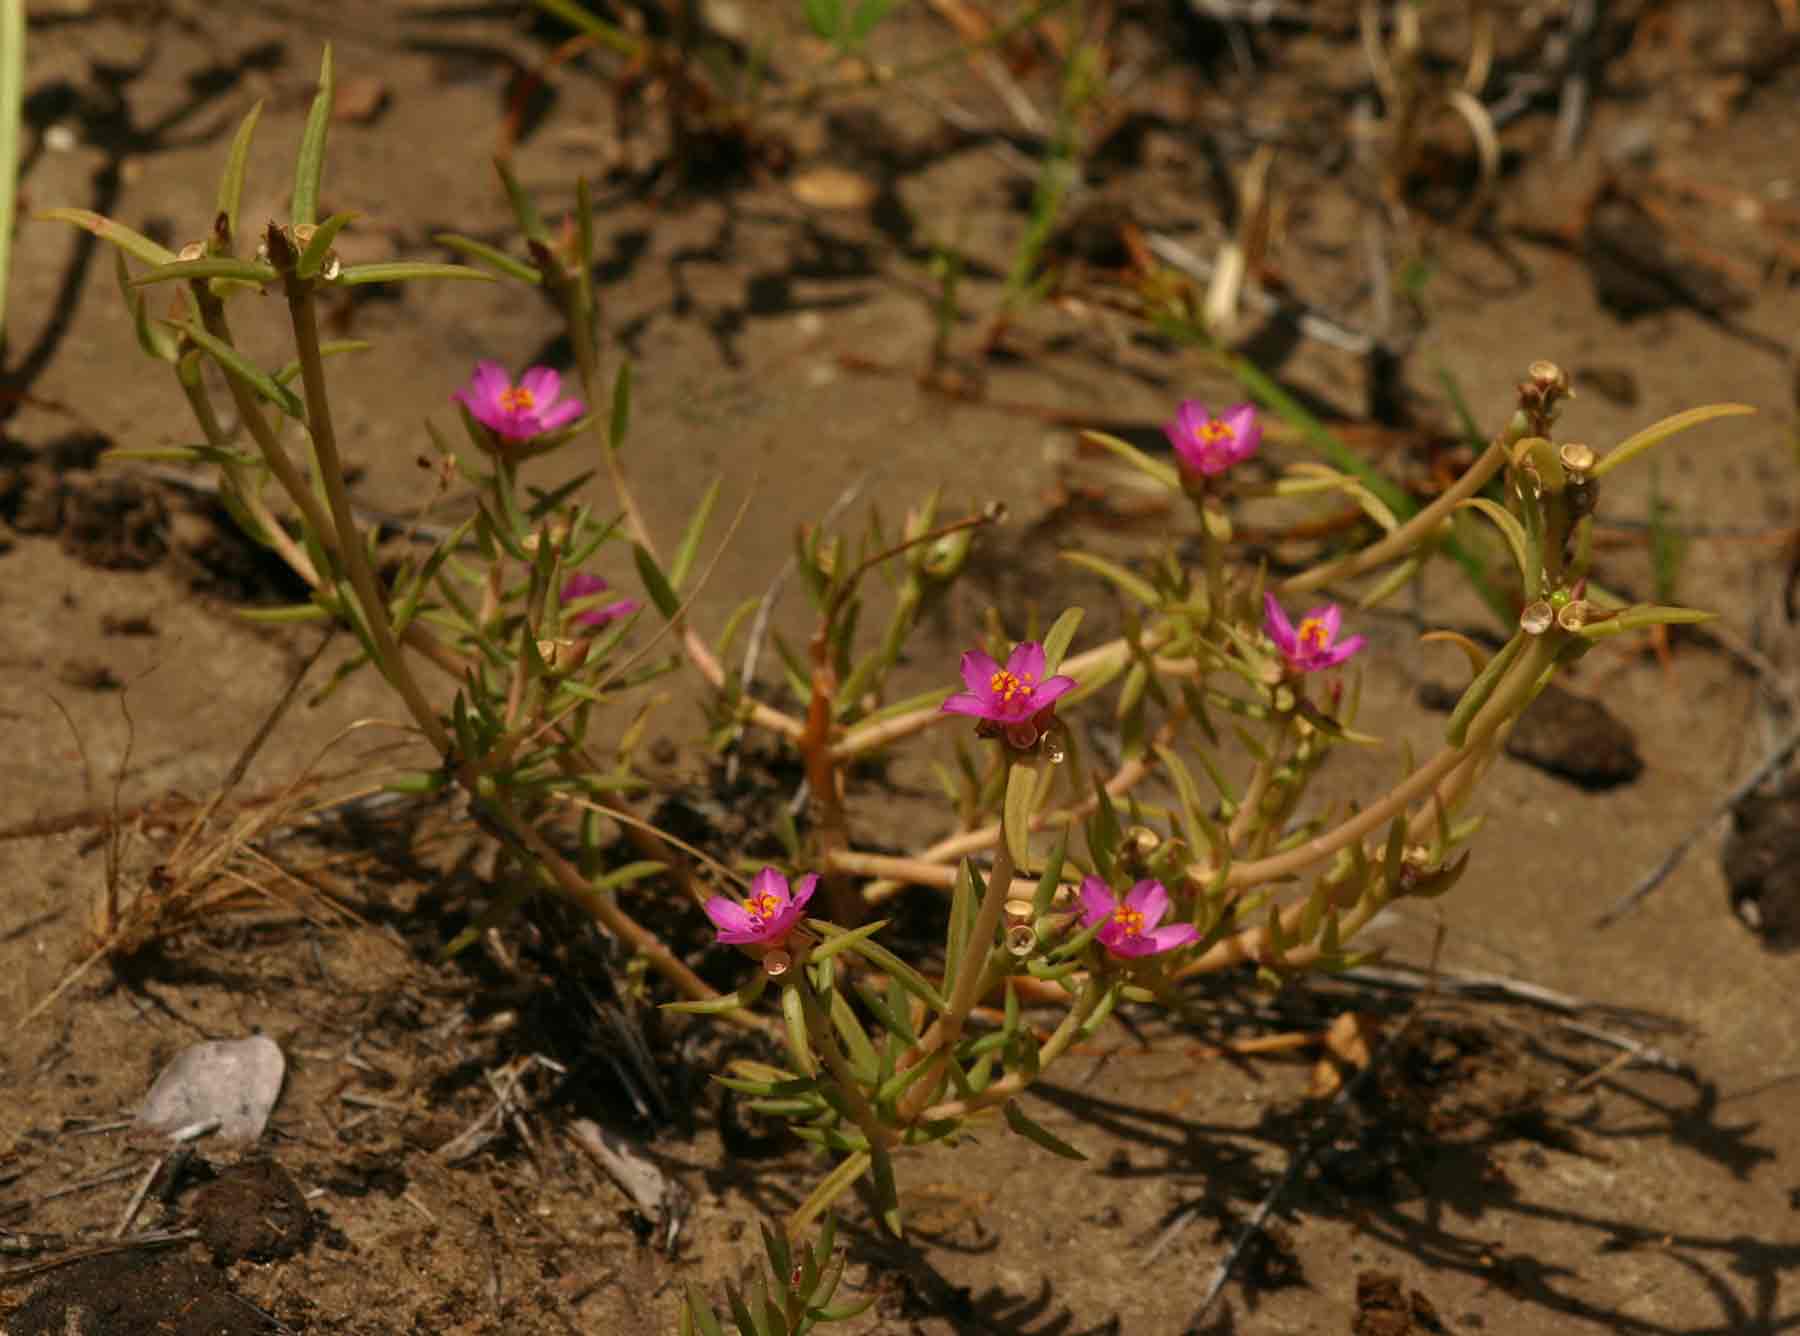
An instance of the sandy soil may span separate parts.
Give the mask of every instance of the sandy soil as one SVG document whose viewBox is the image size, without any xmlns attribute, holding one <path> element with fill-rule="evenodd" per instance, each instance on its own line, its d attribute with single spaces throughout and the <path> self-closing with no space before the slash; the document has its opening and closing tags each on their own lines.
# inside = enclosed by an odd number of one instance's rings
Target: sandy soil
<svg viewBox="0 0 1800 1336">
<path fill-rule="evenodd" d="M 1524 1002 L 1318 983 L 1267 997 L 1230 978 L 1204 1032 L 1145 1016 L 1104 1032 L 1033 1095 L 1032 1114 L 1090 1156 L 1072 1167 L 994 1130 L 902 1164 L 913 1233 L 898 1245 L 849 1208 L 847 1292 L 877 1300 L 848 1332 L 1778 1332 L 1800 1327 L 1797 957 L 1772 951 L 1732 913 L 1714 828 L 1641 909 L 1602 930 L 1593 921 L 1754 766 L 1767 744 L 1749 642 L 1789 669 L 1779 600 L 1793 515 L 1795 235 L 1731 207 L 1727 192 L 1793 209 L 1800 81 L 1775 3 L 1626 5 L 1599 63 L 1590 126 L 1567 162 L 1551 154 L 1554 94 L 1509 126 L 1494 229 L 1477 237 L 1421 219 L 1435 264 L 1395 413 L 1359 358 L 1265 329 L 1252 342 L 1268 369 L 1334 420 L 1387 416 L 1383 464 L 1417 478 L 1454 425 L 1440 371 L 1492 430 L 1532 358 L 1570 367 L 1581 393 L 1563 427 L 1598 446 L 1698 402 L 1740 400 L 1759 414 L 1697 435 L 1662 467 L 1662 490 L 1692 537 L 1680 598 L 1721 612 L 1724 640 L 1684 639 L 1666 666 L 1634 647 L 1592 654 L 1569 684 L 1627 727 L 1644 764 L 1634 780 L 1595 792 L 1516 759 L 1494 773 L 1473 869 L 1452 897 L 1385 926 L 1395 960 L 1459 971 L 1499 974 L 1581 1001 L 1575 1014 Z M 140 358 L 103 254 L 66 228 L 27 221 L 19 233 L 0 388 L 0 720 L 0 1304 L 9 1332 L 144 1332 L 173 1294 L 204 1331 L 626 1332 L 671 1330 L 685 1284 L 719 1290 L 758 1254 L 756 1223 L 796 1202 L 819 1172 L 811 1157 L 723 1105 L 705 1078 L 739 1041 L 648 1007 L 615 949 L 550 906 L 451 965 L 437 952 L 465 923 L 480 869 L 453 811 L 422 806 L 270 842 L 261 895 L 204 917 L 117 971 L 102 962 L 20 1027 L 84 955 L 110 860 L 107 811 L 125 813 L 120 884 L 135 896 L 320 642 L 318 630 L 247 627 L 234 608 L 293 597 L 190 488 L 94 464 L 99 448 L 191 439 L 176 385 Z M 666 147 L 655 125 L 622 130 L 600 63 L 561 68 L 515 163 L 555 214 L 583 171 L 598 179 L 607 331 L 638 369 L 630 463 L 658 532 L 673 536 L 712 477 L 748 515 L 696 609 L 707 627 L 774 578 L 793 530 L 857 482 L 892 515 L 940 482 L 959 506 L 1005 498 L 1016 518 L 914 645 L 906 685 L 939 682 L 986 605 L 1089 603 L 1101 627 L 1117 616 L 1053 557 L 1070 541 L 1143 551 L 1155 530 L 1085 527 L 1057 488 L 1076 422 L 1154 430 L 1179 396 L 1230 397 L 1217 374 L 1091 298 L 1023 312 L 1001 358 L 978 355 L 1020 232 L 1030 157 L 989 81 L 960 67 L 897 92 L 769 116 L 758 143 L 784 149 L 742 173 L 645 181 Z M 253 98 L 268 99 L 245 214 L 276 217 L 323 42 L 334 41 L 341 77 L 379 80 L 380 109 L 334 127 L 327 205 L 364 212 L 351 235 L 368 256 L 439 256 L 434 231 L 503 240 L 508 219 L 488 166 L 518 70 L 536 68 L 562 34 L 483 7 L 244 7 L 96 5 L 33 10 L 24 205 L 94 207 L 177 245 L 204 233 L 228 136 Z M 1316 26 L 1241 32 L 1260 71 L 1248 78 L 1216 26 L 1125 5 L 1113 41 L 1139 73 L 1120 106 L 1151 118 L 1140 143 L 1094 162 L 1086 204 L 1209 251 L 1226 229 L 1214 163 L 1239 171 L 1256 135 L 1281 131 L 1289 202 L 1270 262 L 1291 292 L 1355 325 L 1371 323 L 1343 108 L 1369 87 L 1349 5 L 1319 4 Z M 552 313 L 514 286 L 442 285 L 346 305 L 337 321 L 377 349 L 332 368 L 363 505 L 402 513 L 417 501 L 423 419 L 449 426 L 448 396 L 476 359 L 557 360 Z M 204 1241 L 31 1270 L 112 1233 L 153 1157 L 118 1129 L 165 1060 L 196 1038 L 271 1035 L 291 1066 L 260 1160 L 205 1146 L 133 1225 L 219 1221 Z M 313 764 L 339 780 L 406 763 L 391 731 L 349 726 L 394 713 L 369 679 L 307 704 L 348 647 L 331 643 L 225 809 L 247 814 Z M 1390 746 L 1334 764 L 1328 793 L 1366 790 L 1443 727 L 1417 693 L 1456 670 L 1397 614 L 1369 619 L 1365 724 Z M 1654 145 L 1657 201 L 1704 275 L 1646 302 L 1607 286 L 1603 182 L 1622 145 Z M 658 711 L 656 777 L 722 843 L 751 838 L 730 815 L 793 782 L 753 761 L 729 794 L 702 748 L 691 686 Z M 1346 1010 L 1373 1016 L 1388 1044 L 1381 1069 L 1335 1110 L 1308 1096 L 1313 1054 L 1222 1060 L 1220 1040 L 1321 1031 Z M 636 1138 L 693 1199 L 673 1252 L 566 1133 L 583 1116 Z M 970 257 L 953 369 L 981 393 L 951 398 L 918 383 L 933 341 L 932 244 Z M 453 1164 L 442 1149 L 494 1105 L 488 1075 L 531 1059 L 529 1141 L 512 1130 Z M 905 766 L 859 810 L 905 847 L 936 828 Z M 784 7 L 748 2 L 713 15 L 786 34 L 774 67 L 790 79 L 815 66 Z M 921 5 L 881 37 L 892 60 L 943 49 L 948 31 Z M 798 182 L 827 165 L 876 187 L 868 207 L 821 208 Z M 1475 626 L 1481 609 L 1448 574 L 1433 574 L 1421 605 L 1428 621 Z M 1611 584 L 1649 592 L 1643 533 L 1626 529 L 1604 559 Z M 1202 1318 L 1212 1273 L 1272 1194 L 1277 1208 Z M 1641 522 L 1649 506 L 1642 472 L 1608 489 L 1606 514 Z M 923 895 L 904 904 L 901 931 L 926 940 L 935 906 Z M 1040 107 L 1054 104 L 1051 73 L 1020 76 Z M 792 638 L 806 631 L 797 595 L 776 619 Z M 1626 1063 L 1595 1031 L 1647 1046 Z M 272 1218 L 296 1250 L 256 1242 Z M 647 1069 L 620 1035 L 649 1035 Z"/>
</svg>

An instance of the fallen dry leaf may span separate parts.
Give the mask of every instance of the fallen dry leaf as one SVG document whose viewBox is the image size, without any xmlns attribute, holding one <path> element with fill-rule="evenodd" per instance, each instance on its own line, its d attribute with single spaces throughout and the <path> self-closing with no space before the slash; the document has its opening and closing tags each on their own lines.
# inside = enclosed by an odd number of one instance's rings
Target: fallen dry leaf
<svg viewBox="0 0 1800 1336">
<path fill-rule="evenodd" d="M 1324 1035 L 1325 1053 L 1315 1065 L 1309 1087 L 1309 1095 L 1317 1100 L 1334 1096 L 1342 1086 L 1348 1073 L 1365 1069 L 1372 1060 L 1375 1040 L 1380 1030 L 1379 1019 L 1366 1013 L 1346 1012 L 1336 1018 Z"/>
</svg>

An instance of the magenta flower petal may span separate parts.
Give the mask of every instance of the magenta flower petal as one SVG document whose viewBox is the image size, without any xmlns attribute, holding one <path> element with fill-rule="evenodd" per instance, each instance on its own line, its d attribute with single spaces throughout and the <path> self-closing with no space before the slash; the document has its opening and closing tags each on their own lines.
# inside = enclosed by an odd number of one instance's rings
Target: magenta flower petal
<svg viewBox="0 0 1800 1336">
<path fill-rule="evenodd" d="M 1089 876 L 1084 879 L 1080 888 L 1080 894 L 1084 909 L 1082 923 L 1084 928 L 1110 916 L 1117 906 L 1117 901 L 1109 887 L 1098 876 Z"/>
<path fill-rule="evenodd" d="M 539 428 L 542 433 L 556 430 L 579 418 L 584 411 L 585 405 L 578 399 L 565 399 L 554 404 L 539 414 Z"/>
<path fill-rule="evenodd" d="M 1027 684 L 1035 682 L 1042 677 L 1046 662 L 1046 655 L 1040 642 L 1020 642 L 1008 657 L 1007 671 Z"/>
<path fill-rule="evenodd" d="M 1014 647 L 1004 668 L 980 649 L 963 653 L 960 668 L 968 692 L 951 695 L 941 707 L 942 711 L 972 716 L 999 728 L 991 731 L 1003 732 L 1020 747 L 1032 746 L 1045 730 L 1047 721 L 1038 717 L 1076 685 L 1074 679 L 1060 675 L 1042 680 L 1046 654 L 1039 642 L 1023 642 Z"/>
<path fill-rule="evenodd" d="M 1253 405 L 1244 402 L 1226 411 L 1221 420 L 1232 435 L 1234 444 L 1231 450 L 1229 463 L 1236 464 L 1253 455 L 1260 446 L 1262 431 Z"/>
<path fill-rule="evenodd" d="M 1297 651 L 1297 642 L 1293 626 L 1279 602 L 1272 593 L 1264 593 L 1265 629 L 1283 655 L 1291 655 Z"/>
<path fill-rule="evenodd" d="M 579 611 L 574 614 L 574 622 L 590 627 L 599 627 L 640 610 L 643 605 L 640 601 L 627 598 Z M 560 594 L 561 603 L 566 607 L 604 592 L 610 587 L 604 578 L 585 572 L 577 572 L 569 577 L 562 587 Z"/>
<path fill-rule="evenodd" d="M 1254 407 L 1249 404 L 1236 405 L 1221 416 L 1213 416 L 1201 401 L 1187 400 L 1180 404 L 1175 419 L 1163 427 L 1182 466 L 1190 472 L 1205 477 L 1217 476 L 1253 454 L 1260 444 L 1261 432 Z"/>
<path fill-rule="evenodd" d="M 505 369 L 492 361 L 480 361 L 476 367 L 468 385 L 452 394 L 477 420 L 504 439 L 511 442 L 524 441 L 571 422 L 586 410 L 578 399 L 562 399 L 560 375 L 550 367 L 535 367 L 526 371 L 516 386 L 509 381 Z"/>
<path fill-rule="evenodd" d="M 785 877 L 774 868 L 766 867 L 753 880 L 750 894 L 741 904 L 722 897 L 714 897 L 706 904 L 706 912 L 718 928 L 717 940 L 724 944 L 775 946 L 785 941 L 801 917 L 803 908 L 816 889 L 818 878 L 815 873 L 802 878 L 792 895 Z"/>
<path fill-rule="evenodd" d="M 964 653 L 961 658 L 960 671 L 966 686 L 971 694 L 985 701 L 990 696 L 992 679 L 1000 672 L 998 663 L 982 650 L 972 650 Z"/>
<path fill-rule="evenodd" d="M 1303 673 L 1316 672 L 1342 664 L 1366 646 L 1366 637 L 1359 635 L 1339 640 L 1342 624 L 1342 613 L 1336 604 L 1330 604 L 1309 610 L 1298 627 L 1293 626 L 1273 594 L 1265 594 L 1265 630 L 1292 672 Z"/>
<path fill-rule="evenodd" d="M 1158 954 L 1179 948 L 1197 940 L 1200 935 L 1198 928 L 1191 924 L 1184 923 L 1158 927 L 1146 934 L 1147 939 L 1152 943 L 1151 951 L 1146 954 Z"/>
<path fill-rule="evenodd" d="M 559 373 L 553 368 L 541 366 L 528 369 L 520 377 L 519 388 L 526 392 L 536 405 L 547 405 L 559 397 L 561 385 Z"/>
<path fill-rule="evenodd" d="M 989 714 L 989 703 L 981 697 L 971 693 L 958 693 L 947 698 L 941 707 L 940 711 L 985 719 Z"/>
<path fill-rule="evenodd" d="M 1083 927 L 1101 923 L 1095 938 L 1116 958 L 1137 958 L 1173 950 L 1198 938 L 1198 931 L 1190 924 L 1158 925 L 1170 907 L 1170 898 L 1165 887 L 1156 880 L 1139 881 L 1126 895 L 1122 903 L 1116 901 L 1110 889 L 1097 877 L 1090 876 L 1083 881 L 1080 892 L 1083 905 Z"/>
<path fill-rule="evenodd" d="M 1124 905 L 1142 916 L 1142 932 L 1154 929 L 1161 921 L 1169 906 L 1169 897 L 1165 887 L 1157 880 L 1144 880 L 1135 884 L 1125 897 Z"/>
<path fill-rule="evenodd" d="M 756 923 L 742 905 L 723 896 L 713 896 L 704 904 L 705 912 L 719 930 L 719 940 L 729 942 L 752 940 L 756 931 Z"/>
</svg>

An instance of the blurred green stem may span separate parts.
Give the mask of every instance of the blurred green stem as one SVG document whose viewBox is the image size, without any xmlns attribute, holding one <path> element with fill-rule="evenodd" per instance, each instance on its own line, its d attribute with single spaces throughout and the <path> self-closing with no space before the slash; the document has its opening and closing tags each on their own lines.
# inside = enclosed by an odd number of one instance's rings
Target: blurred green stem
<svg viewBox="0 0 1800 1336">
<path fill-rule="evenodd" d="M 4 348 L 5 321 L 10 264 L 10 255 L 18 177 L 18 152 L 24 84 L 25 10 L 24 0 L 0 0 L 0 349 Z"/>
</svg>

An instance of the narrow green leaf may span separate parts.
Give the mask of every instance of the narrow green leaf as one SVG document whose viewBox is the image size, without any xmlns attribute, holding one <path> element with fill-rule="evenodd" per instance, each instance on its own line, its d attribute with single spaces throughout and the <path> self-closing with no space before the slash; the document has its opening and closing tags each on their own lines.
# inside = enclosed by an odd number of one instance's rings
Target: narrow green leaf
<svg viewBox="0 0 1800 1336">
<path fill-rule="evenodd" d="M 216 338 L 194 319 L 177 323 L 192 341 L 215 359 L 228 373 L 236 376 L 285 414 L 299 421 L 304 421 L 304 410 L 299 398 L 246 358 L 230 345 Z"/>
<path fill-rule="evenodd" d="M 1603 456 L 1593 468 L 1591 476 L 1597 480 L 1613 469 L 1681 432 L 1716 418 L 1750 414 L 1756 411 L 1752 406 L 1735 403 L 1721 403 L 1696 408 L 1672 415 L 1636 433 Z"/>
<path fill-rule="evenodd" d="M 688 526 L 676 551 L 669 573 L 670 585 L 678 590 L 682 587 L 695 558 L 706 526 L 719 495 L 722 479 L 715 478 L 704 494 Z"/>
<path fill-rule="evenodd" d="M 255 624 L 280 625 L 327 620 L 333 615 L 325 608 L 310 603 L 272 608 L 239 608 L 235 610 L 237 615 L 244 620 Z"/>
<path fill-rule="evenodd" d="M 877 1212 L 890 1233 L 896 1238 L 903 1237 L 903 1223 L 891 1157 L 884 1147 L 871 1147 L 869 1151 L 871 1163 L 871 1175 Z"/>
<path fill-rule="evenodd" d="M 348 211 L 335 214 L 319 225 L 297 261 L 296 271 L 301 278 L 314 278 L 320 274 L 336 237 L 346 225 L 360 215 Z"/>
<path fill-rule="evenodd" d="M 90 210 L 60 207 L 41 211 L 33 216 L 39 220 L 68 222 L 83 229 L 152 265 L 167 265 L 178 260 L 175 253 L 131 229 Z"/>
<path fill-rule="evenodd" d="M 1078 1161 L 1086 1161 L 1088 1157 L 1082 1152 L 1046 1129 L 1026 1115 L 1020 1107 L 1017 1100 L 1008 1099 L 1003 1107 L 1006 1120 L 1011 1130 L 1063 1158 Z"/>
<path fill-rule="evenodd" d="M 613 394 L 609 435 L 609 445 L 615 452 L 622 447 L 629 427 L 631 381 L 632 377 L 630 361 L 622 362 L 616 377 Z"/>
<path fill-rule="evenodd" d="M 851 948 L 911 994 L 926 1003 L 933 1011 L 940 1013 L 948 1009 L 948 1003 L 938 988 L 916 970 L 879 943 L 872 940 L 860 940 Z"/>
<path fill-rule="evenodd" d="M 322 359 L 355 352 L 365 351 L 373 346 L 369 341 L 357 339 L 322 341 L 319 349 Z M 285 365 L 274 377 L 277 382 L 284 385 L 290 384 L 299 377 L 302 369 L 299 360 L 294 360 Z"/>
<path fill-rule="evenodd" d="M 1009 767 L 1002 823 L 1008 848 L 1016 865 L 1022 868 L 1029 865 L 1029 831 L 1038 780 L 1037 768 L 1022 764 L 1014 764 Z M 978 944 L 978 949 L 985 949 L 987 944 Z"/>
<path fill-rule="evenodd" d="M 803 1002 L 798 985 L 790 983 L 782 988 L 781 1004 L 787 1035 L 787 1043 L 794 1062 L 806 1071 L 818 1070 L 818 1060 L 813 1051 L 805 1019 Z"/>
<path fill-rule="evenodd" d="M 1595 640 L 1660 625 L 1697 624 L 1716 619 L 1718 614 L 1690 608 L 1650 605 L 1635 605 L 1606 620 L 1589 623 L 1576 633 L 1587 640 Z"/>
<path fill-rule="evenodd" d="M 468 237 L 451 233 L 434 234 L 433 240 L 443 246 L 476 261 L 487 265 L 512 278 L 535 285 L 542 285 L 542 274 L 528 263 L 517 259 L 494 247 Z"/>
<path fill-rule="evenodd" d="M 148 355 L 158 360 L 174 364 L 181 358 L 179 341 L 167 327 L 160 324 L 152 324 L 147 315 L 144 295 L 134 290 L 131 284 L 131 276 L 123 250 L 115 249 L 113 253 L 115 276 L 132 317 L 135 332 L 140 348 Z"/>
<path fill-rule="evenodd" d="M 672 620 L 680 606 L 679 597 L 649 552 L 641 544 L 633 544 L 634 559 L 646 592 L 660 613 L 667 619 Z"/>
<path fill-rule="evenodd" d="M 696 1328 L 701 1336 L 725 1336 L 717 1316 L 697 1284 L 690 1281 L 687 1288 L 682 1320 L 685 1335 Z"/>
<path fill-rule="evenodd" d="M 1179 491 L 1181 487 L 1179 473 L 1174 466 L 1155 459 L 1120 439 L 1097 431 L 1083 431 L 1082 440 L 1095 444 L 1108 451 L 1172 491 Z"/>
<path fill-rule="evenodd" d="M 168 281 L 219 278 L 231 279 L 264 286 L 277 280 L 278 274 L 272 266 L 227 256 L 216 256 L 189 260 L 173 260 L 132 278 L 131 283 L 134 288 Z"/>
<path fill-rule="evenodd" d="M 1084 610 L 1078 606 L 1066 609 L 1057 619 L 1043 639 L 1043 646 L 1045 654 L 1045 676 L 1055 675 L 1084 616 Z"/>
<path fill-rule="evenodd" d="M 1496 687 L 1526 643 L 1526 636 L 1520 631 L 1491 657 L 1458 700 L 1447 725 L 1446 740 L 1453 747 L 1463 747 L 1470 724 L 1492 695 Z"/>
<path fill-rule="evenodd" d="M 490 282 L 497 281 L 493 275 L 469 266 L 430 262 L 398 261 L 345 266 L 334 281 L 337 286 L 352 286 L 426 279 L 452 279 Z"/>
<path fill-rule="evenodd" d="M 333 108 L 335 86 L 331 45 L 327 43 L 323 52 L 317 93 L 308 114 L 298 155 L 291 208 L 291 222 L 296 225 L 315 223 L 323 171 L 330 120 Z"/>
<path fill-rule="evenodd" d="M 240 204 L 246 174 L 249 151 L 264 103 L 259 98 L 240 124 L 229 151 L 226 166 L 221 177 L 217 194 L 216 212 L 226 219 L 227 234 L 233 241 L 237 238 Z"/>
<path fill-rule="evenodd" d="M 825 937 L 825 941 L 810 952 L 808 958 L 815 963 L 826 960 L 846 949 L 852 948 L 884 927 L 889 920 L 883 919 L 862 925 L 853 930 L 846 931 L 826 921 L 808 919 L 808 925 Z"/>
<path fill-rule="evenodd" d="M 1530 542 L 1525 527 L 1517 517 L 1494 501 L 1483 497 L 1472 497 L 1460 502 L 1457 508 L 1473 508 L 1478 510 L 1498 528 L 1508 544 L 1522 579 L 1528 580 L 1533 563 L 1529 552 Z M 1527 583 L 1526 594 L 1527 598 L 1537 596 Z"/>
<path fill-rule="evenodd" d="M 521 231 L 532 241 L 549 245 L 550 235 L 530 196 L 524 189 L 504 159 L 496 158 L 494 163 Z"/>
<path fill-rule="evenodd" d="M 1095 554 L 1081 551 L 1066 550 L 1059 554 L 1068 563 L 1088 570 L 1110 581 L 1131 597 L 1148 608 L 1159 608 L 1163 600 L 1160 594 L 1150 582 L 1119 565 Z"/>
</svg>

